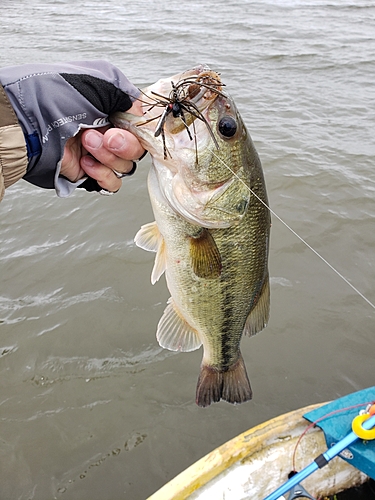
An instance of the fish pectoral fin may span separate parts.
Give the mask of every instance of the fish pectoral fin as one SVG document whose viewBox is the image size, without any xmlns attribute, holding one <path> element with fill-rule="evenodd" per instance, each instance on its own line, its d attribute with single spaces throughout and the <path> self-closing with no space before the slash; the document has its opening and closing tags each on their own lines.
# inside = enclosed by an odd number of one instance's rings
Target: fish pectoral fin
<svg viewBox="0 0 375 500">
<path fill-rule="evenodd" d="M 166 269 L 166 265 L 167 261 L 166 256 L 166 248 L 165 243 L 163 237 L 157 251 L 153 268 L 151 275 L 151 282 L 153 286 L 159 279 L 165 271 Z"/>
<path fill-rule="evenodd" d="M 198 406 L 206 407 L 215 402 L 223 400 L 233 404 L 237 404 L 245 402 L 252 398 L 252 392 L 245 365 L 241 353 L 237 361 L 231 366 L 225 370 L 220 370 L 214 367 L 202 364 L 196 391 L 196 402 Z"/>
<path fill-rule="evenodd" d="M 212 279 L 219 277 L 221 273 L 222 265 L 220 252 L 210 232 L 207 229 L 203 228 L 198 237 L 190 237 L 190 255 L 193 271 L 195 275 L 201 278 Z"/>
<path fill-rule="evenodd" d="M 143 225 L 137 233 L 134 239 L 137 246 L 147 251 L 156 252 L 155 263 L 151 275 L 151 283 L 155 284 L 166 270 L 166 256 L 164 239 L 160 232 L 156 222 L 154 222 Z"/>
<path fill-rule="evenodd" d="M 270 292 L 269 277 L 268 274 L 264 281 L 258 300 L 250 313 L 247 318 L 243 332 L 244 335 L 252 336 L 256 334 L 262 330 L 267 324 L 269 318 L 270 302 Z"/>
<path fill-rule="evenodd" d="M 157 252 L 158 249 L 163 238 L 160 232 L 156 222 L 153 222 L 142 225 L 140 229 L 135 236 L 134 240 L 137 246 L 147 251 Z"/>
<path fill-rule="evenodd" d="M 174 303 L 173 299 L 170 297 L 166 308 L 159 322 L 156 336 L 160 346 L 169 350 L 187 352 L 198 349 L 202 344 L 196 331 L 183 319 Z"/>
</svg>

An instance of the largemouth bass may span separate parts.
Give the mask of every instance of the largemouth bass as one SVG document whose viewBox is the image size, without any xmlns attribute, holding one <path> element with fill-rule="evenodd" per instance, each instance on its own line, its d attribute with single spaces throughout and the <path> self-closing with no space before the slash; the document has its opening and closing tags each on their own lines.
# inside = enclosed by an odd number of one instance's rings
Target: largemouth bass
<svg viewBox="0 0 375 500">
<path fill-rule="evenodd" d="M 136 117 L 127 113 L 118 113 L 111 118 L 115 126 L 126 129 L 136 135 L 145 149 L 152 155 L 152 166 L 148 179 L 148 188 L 156 222 L 143 225 L 135 238 L 136 244 L 143 249 L 157 252 L 151 278 L 153 285 L 164 272 L 171 297 L 157 327 L 157 340 L 162 347 L 175 351 L 193 351 L 203 345 L 204 351 L 196 392 L 196 404 L 204 407 L 222 399 L 231 403 L 241 403 L 251 399 L 252 392 L 240 348 L 242 334 L 253 335 L 262 330 L 268 321 L 270 296 L 268 266 L 270 219 L 265 183 L 260 161 L 251 139 L 233 101 L 224 91 L 220 76 L 206 67 L 201 66 L 160 81 L 143 90 L 144 117 Z"/>
</svg>

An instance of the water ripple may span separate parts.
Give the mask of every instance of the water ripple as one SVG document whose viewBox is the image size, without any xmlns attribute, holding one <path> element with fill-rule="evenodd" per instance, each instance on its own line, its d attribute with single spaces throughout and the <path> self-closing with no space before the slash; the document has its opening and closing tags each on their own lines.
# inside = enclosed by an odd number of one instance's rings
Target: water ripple
<svg viewBox="0 0 375 500">
<path fill-rule="evenodd" d="M 96 379 L 111 376 L 124 370 L 139 370 L 146 365 L 159 362 L 173 355 L 173 353 L 154 346 L 149 346 L 139 353 L 127 352 L 121 352 L 121 355 L 116 355 L 103 358 L 91 358 L 82 356 L 66 358 L 60 357 L 50 357 L 35 367 L 37 374 L 32 377 L 32 382 L 37 385 L 42 386 L 53 384 L 57 382 L 66 381 L 78 378 L 82 378 L 89 382 Z"/>
</svg>

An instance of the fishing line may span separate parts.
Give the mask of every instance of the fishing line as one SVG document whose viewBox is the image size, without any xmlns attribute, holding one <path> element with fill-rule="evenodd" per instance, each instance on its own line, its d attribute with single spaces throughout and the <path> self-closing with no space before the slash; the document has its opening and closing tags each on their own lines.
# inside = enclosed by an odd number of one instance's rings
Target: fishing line
<svg viewBox="0 0 375 500">
<path fill-rule="evenodd" d="M 297 449 L 302 439 L 311 428 L 316 427 L 318 423 L 325 419 L 330 418 L 342 412 L 352 410 L 363 407 L 367 407 L 375 403 L 373 402 L 365 402 L 354 405 L 342 408 L 337 409 L 322 416 L 308 425 L 299 437 L 295 446 L 293 454 L 292 463 L 292 471 L 296 473 L 296 457 Z"/>
<path fill-rule="evenodd" d="M 253 195 L 269 210 L 271 214 L 275 217 L 294 235 L 308 248 L 320 259 L 338 276 L 349 286 L 365 301 L 375 310 L 375 305 L 365 296 L 347 279 L 334 267 L 318 252 L 305 240 L 298 234 L 282 219 L 249 187 L 213 150 L 209 151 L 233 174 L 250 192 Z"/>
</svg>

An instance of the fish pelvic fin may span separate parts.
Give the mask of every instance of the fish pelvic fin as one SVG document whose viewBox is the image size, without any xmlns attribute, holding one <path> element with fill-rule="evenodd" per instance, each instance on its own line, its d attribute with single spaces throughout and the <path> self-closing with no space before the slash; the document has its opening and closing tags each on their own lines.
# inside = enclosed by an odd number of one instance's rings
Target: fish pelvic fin
<svg viewBox="0 0 375 500">
<path fill-rule="evenodd" d="M 198 349 L 202 344 L 202 343 L 197 333 L 186 321 L 179 312 L 172 298 L 168 300 L 167 306 L 159 322 L 156 336 L 160 346 L 169 350 L 174 351 L 189 352 Z"/>
<path fill-rule="evenodd" d="M 239 404 L 252 399 L 252 392 L 245 365 L 241 353 L 239 359 L 230 367 L 224 371 L 219 370 L 214 367 L 202 364 L 200 374 L 197 385 L 196 394 L 196 402 L 198 406 L 206 407 L 215 402 L 219 402 L 221 399 L 232 404 Z"/>
<path fill-rule="evenodd" d="M 252 336 L 256 334 L 262 330 L 266 326 L 269 319 L 270 305 L 270 291 L 269 276 L 267 275 L 266 279 L 265 279 L 258 299 L 255 305 L 249 314 L 247 318 L 243 332 L 244 335 Z"/>
<path fill-rule="evenodd" d="M 166 270 L 166 255 L 164 238 L 163 238 L 155 221 L 150 223 L 143 225 L 136 235 L 134 239 L 137 246 L 147 251 L 156 252 L 156 255 L 153 269 L 151 275 L 151 283 L 155 284 Z"/>
<path fill-rule="evenodd" d="M 198 237 L 190 237 L 190 255 L 193 272 L 199 277 L 209 279 L 213 279 L 220 276 L 222 267 L 221 256 L 218 248 L 213 237 L 207 229 L 203 228 Z"/>
</svg>

